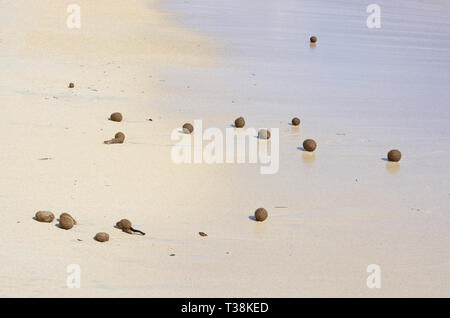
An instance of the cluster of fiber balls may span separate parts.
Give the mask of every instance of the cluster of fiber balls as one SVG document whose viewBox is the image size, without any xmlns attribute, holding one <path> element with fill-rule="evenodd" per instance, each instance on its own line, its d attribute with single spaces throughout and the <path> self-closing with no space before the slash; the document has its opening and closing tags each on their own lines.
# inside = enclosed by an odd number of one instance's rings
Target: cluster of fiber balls
<svg viewBox="0 0 450 318">
<path fill-rule="evenodd" d="M 59 218 L 59 222 L 58 227 L 65 230 L 69 230 L 73 228 L 78 222 L 68 213 L 62 213 Z M 130 220 L 126 219 L 122 219 L 116 223 L 116 227 L 126 233 L 131 234 L 135 233 L 140 233 L 141 235 L 145 235 L 145 233 L 139 230 L 133 228 Z M 54 214 L 49 211 L 38 211 L 35 215 L 35 219 L 39 222 L 48 223 L 52 223 L 55 218 Z M 95 235 L 94 239 L 99 242 L 105 242 L 109 241 L 109 234 L 105 232 L 100 232 Z"/>
<path fill-rule="evenodd" d="M 311 139 L 307 139 L 303 141 L 303 147 L 305 151 L 309 152 L 313 152 L 317 149 L 317 144 L 315 140 Z M 254 219 L 259 222 L 265 221 L 268 216 L 267 210 L 263 208 L 258 208 L 254 214 Z M 401 157 L 401 152 L 395 149 L 390 151 L 389 150 L 387 157 L 389 161 L 396 162 L 400 161 Z M 258 138 L 263 139 L 270 139 L 270 131 L 266 129 L 261 129 L 258 133 Z M 245 125 L 245 119 L 242 117 L 238 117 L 233 124 L 237 128 L 243 128 Z M 191 134 L 194 130 L 193 124 L 187 123 L 183 125 L 183 133 Z M 293 126 L 299 126 L 301 122 L 299 118 L 295 117 L 290 121 Z M 311 38 L 311 42 L 314 43 L 318 40 Z"/>
<path fill-rule="evenodd" d="M 303 149 L 308 152 L 313 152 L 317 149 L 317 144 L 315 140 L 311 139 L 307 139 L 303 141 Z M 392 162 L 396 162 L 400 161 L 402 155 L 400 151 L 396 149 L 389 151 L 387 156 L 388 160 Z M 267 219 L 268 215 L 267 211 L 263 208 L 258 208 L 254 214 L 255 220 L 261 222 Z M 125 134 L 118 132 L 113 139 L 104 142 L 107 144 L 123 143 L 125 138 Z M 270 130 L 266 129 L 260 129 L 258 132 L 258 138 L 268 140 L 271 136 Z M 185 123 L 182 127 L 183 132 L 187 134 L 193 133 L 194 129 L 193 125 L 189 123 Z M 110 121 L 121 122 L 123 117 L 121 113 L 116 112 L 110 115 Z M 245 119 L 242 117 L 238 117 L 235 121 L 235 128 L 243 128 L 245 125 Z M 291 122 L 293 126 L 299 126 L 301 121 L 298 117 L 294 117 Z M 314 46 L 317 42 L 317 36 L 310 36 L 310 43 Z M 74 84 L 70 83 L 69 87 L 74 89 Z M 107 233 L 98 233 L 102 236 Z"/>
<path fill-rule="evenodd" d="M 313 152 L 317 149 L 317 144 L 315 140 L 311 139 L 307 139 L 303 141 L 303 149 L 309 152 Z M 400 151 L 395 149 L 390 151 L 387 156 L 389 161 L 397 162 L 401 160 L 401 155 Z M 258 132 L 258 138 L 263 139 L 270 139 L 271 134 L 269 130 L 265 129 L 260 129 Z M 183 124 L 183 133 L 191 134 L 194 130 L 193 124 L 188 123 Z M 234 126 L 237 128 L 243 128 L 245 125 L 245 119 L 242 117 L 238 117 L 235 121 Z M 291 120 L 292 126 L 299 126 L 301 121 L 296 117 Z"/>
</svg>

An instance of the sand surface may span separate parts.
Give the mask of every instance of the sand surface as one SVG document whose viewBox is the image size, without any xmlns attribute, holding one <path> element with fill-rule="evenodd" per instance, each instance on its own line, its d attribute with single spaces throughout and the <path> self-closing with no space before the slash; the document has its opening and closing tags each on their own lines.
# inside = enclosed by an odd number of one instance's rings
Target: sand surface
<svg viewBox="0 0 450 318">
<path fill-rule="evenodd" d="M 1 1 L 0 6 L 0 140 L 2 176 L 0 180 L 0 297 L 179 297 L 438 296 L 450 296 L 450 143 L 448 101 L 450 96 L 448 20 L 450 9 L 443 1 L 431 1 L 405 17 L 386 24 L 386 33 L 367 39 L 366 29 L 350 28 L 361 17 L 353 15 L 354 3 L 342 12 L 335 6 L 319 6 L 308 0 L 296 14 L 309 19 L 285 19 L 294 3 L 288 0 L 278 13 L 284 19 L 260 29 L 258 20 L 274 10 L 270 6 L 255 10 L 255 20 L 240 19 L 250 8 L 236 6 L 236 2 L 174 1 L 167 3 L 137 0 L 128 1 L 78 0 L 82 10 L 82 26 L 79 31 L 66 28 L 66 2 L 49 0 L 33 1 Z M 249 127 L 280 127 L 280 170 L 274 175 L 262 175 L 256 164 L 173 164 L 171 132 L 186 122 L 202 118 L 204 127 L 228 128 L 236 117 L 245 115 Z M 32 219 L 37 210 L 71 213 L 79 223 L 70 232 Z M 379 264 L 382 271 L 382 288 L 370 290 L 366 285 L 368 264 Z M 68 264 L 81 265 L 81 289 L 68 289 L 66 283 Z M 120 218 L 129 218 L 147 236 L 130 236 L 113 227 Z M 286 21 L 302 21 L 302 26 L 285 35 L 284 41 L 297 44 L 281 49 L 280 31 L 289 29 Z M 298 148 L 306 137 L 317 139 L 319 146 L 315 154 L 305 153 Z M 404 157 L 398 165 L 382 160 L 391 148 L 401 148 Z M 269 220 L 259 224 L 249 218 L 260 205 L 269 210 Z M 119 130 L 127 135 L 124 145 L 103 145 Z M 92 238 L 101 230 L 110 233 L 110 241 L 101 245 Z M 311 31 L 319 34 L 319 45 L 312 50 L 307 40 Z M 121 111 L 125 119 L 120 123 L 108 121 L 109 113 Z M 302 127 L 295 128 L 287 124 L 292 116 L 302 117 Z M 421 43 L 416 42 L 431 32 L 436 36 Z M 346 13 L 349 18 L 339 25 L 337 17 Z M 428 22 L 423 30 L 414 19 Z M 221 11 L 227 22 L 215 18 Z M 75 89 L 66 88 L 70 81 L 75 83 Z M 369 55 L 371 64 L 361 57 Z"/>
</svg>

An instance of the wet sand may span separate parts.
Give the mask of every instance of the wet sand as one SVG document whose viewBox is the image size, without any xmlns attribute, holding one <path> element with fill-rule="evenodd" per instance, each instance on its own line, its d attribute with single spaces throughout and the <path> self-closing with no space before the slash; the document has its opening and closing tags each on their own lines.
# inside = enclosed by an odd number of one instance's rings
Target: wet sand
<svg viewBox="0 0 450 318">
<path fill-rule="evenodd" d="M 0 180 L 1 240 L 0 296 L 67 297 L 268 297 L 345 296 L 377 297 L 408 296 L 448 296 L 450 292 L 449 223 L 450 182 L 448 177 L 450 136 L 444 124 L 449 112 L 443 113 L 448 75 L 422 76 L 422 82 L 402 83 L 399 66 L 394 88 L 385 93 L 377 106 L 400 101 L 392 113 L 381 115 L 373 100 L 365 109 L 357 105 L 366 101 L 370 86 L 345 86 L 348 82 L 363 83 L 360 72 L 332 92 L 327 84 L 341 79 L 325 75 L 339 73 L 338 61 L 332 65 L 336 44 L 325 28 L 318 30 L 318 47 L 312 52 L 303 31 L 298 33 L 303 70 L 314 78 L 300 80 L 294 85 L 273 85 L 285 68 L 276 65 L 263 69 L 253 54 L 262 50 L 257 45 L 247 52 L 224 35 L 219 37 L 185 23 L 181 15 L 148 1 L 132 1 L 124 8 L 119 1 L 78 1 L 82 9 L 82 30 L 66 29 L 66 6 L 47 0 L 35 6 L 26 1 L 5 2 L 0 14 L 3 32 L 0 38 L 0 135 L 2 176 Z M 249 127 L 280 127 L 280 171 L 273 175 L 261 175 L 257 164 L 173 164 L 170 155 L 174 142 L 169 138 L 173 129 L 202 118 L 204 127 L 227 127 L 239 116 L 244 116 Z M 79 224 L 69 231 L 32 220 L 37 210 L 72 213 Z M 382 271 L 382 289 L 368 289 L 366 283 L 368 264 L 379 264 Z M 68 289 L 66 284 L 67 264 L 81 265 L 81 289 Z M 125 217 L 148 235 L 131 235 L 114 228 L 115 223 Z M 314 138 L 318 143 L 317 152 L 310 154 L 298 149 L 305 138 Z M 399 148 L 404 156 L 398 165 L 382 160 L 392 148 Z M 270 217 L 262 224 L 249 218 L 257 207 L 266 207 Z M 123 145 L 102 144 L 120 130 L 128 137 Z M 101 244 L 92 239 L 97 232 L 108 232 L 110 241 Z M 430 101 L 427 82 L 435 85 L 431 92 L 436 96 L 427 113 L 424 100 Z M 108 116 L 118 110 L 125 116 L 122 123 L 109 121 Z M 448 66 L 448 57 L 443 56 L 430 70 Z M 298 129 L 287 124 L 296 115 L 303 121 Z M 405 114 L 403 107 L 415 99 L 414 111 Z M 437 1 L 432 2 L 445 17 L 445 6 Z M 407 99 L 412 84 L 420 92 Z M 427 69 L 410 69 L 409 76 Z M 181 12 L 185 9 L 180 2 L 174 4 Z M 272 60 L 263 54 L 258 61 Z M 331 100 L 340 106 L 333 110 Z M 322 62 L 331 68 L 319 68 Z M 28 21 L 17 25 L 12 21 Z"/>
</svg>

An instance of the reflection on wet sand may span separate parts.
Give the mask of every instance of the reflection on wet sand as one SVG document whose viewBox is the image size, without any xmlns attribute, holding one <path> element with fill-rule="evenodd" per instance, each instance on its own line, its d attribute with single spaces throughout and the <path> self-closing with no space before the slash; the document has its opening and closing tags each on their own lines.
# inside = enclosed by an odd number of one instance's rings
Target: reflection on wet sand
<svg viewBox="0 0 450 318">
<path fill-rule="evenodd" d="M 313 163 L 315 160 L 315 153 L 311 152 L 302 151 L 302 158 L 305 163 Z"/>
<path fill-rule="evenodd" d="M 400 169 L 400 164 L 397 162 L 387 162 L 386 164 L 386 168 L 389 173 L 394 174 L 398 173 Z"/>
</svg>

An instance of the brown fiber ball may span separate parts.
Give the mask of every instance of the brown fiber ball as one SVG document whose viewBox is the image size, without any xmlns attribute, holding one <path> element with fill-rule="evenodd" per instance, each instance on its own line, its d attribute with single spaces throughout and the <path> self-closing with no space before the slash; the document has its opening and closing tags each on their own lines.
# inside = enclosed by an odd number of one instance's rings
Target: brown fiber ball
<svg viewBox="0 0 450 318">
<path fill-rule="evenodd" d="M 308 139 L 303 142 L 303 147 L 306 151 L 311 152 L 312 152 L 316 149 L 317 145 L 315 141 L 311 139 Z"/>
<path fill-rule="evenodd" d="M 130 229 L 132 226 L 132 222 L 127 219 L 123 219 L 116 223 L 116 225 L 117 227 L 123 230 L 128 229 Z"/>
<path fill-rule="evenodd" d="M 118 143 L 123 143 L 125 139 L 125 134 L 121 132 L 118 132 L 115 134 L 115 138 Z"/>
<path fill-rule="evenodd" d="M 316 43 L 317 41 L 317 37 L 315 36 L 311 36 L 310 39 L 311 44 L 312 43 Z"/>
<path fill-rule="evenodd" d="M 116 133 L 114 138 L 103 142 L 106 144 L 121 144 L 123 143 L 125 139 L 125 135 L 121 132 L 117 132 L 119 133 Z"/>
<path fill-rule="evenodd" d="M 122 114 L 118 112 L 117 112 L 110 114 L 110 120 L 116 122 L 121 122 L 123 118 Z"/>
<path fill-rule="evenodd" d="M 61 215 L 59 219 L 59 227 L 63 229 L 67 230 L 71 229 L 74 225 L 74 220 L 71 216 L 67 215 Z"/>
<path fill-rule="evenodd" d="M 37 211 L 35 215 L 37 221 L 41 222 L 45 222 L 50 223 L 54 220 L 55 217 L 53 213 L 48 211 Z"/>
<path fill-rule="evenodd" d="M 389 161 L 396 162 L 400 161 L 401 157 L 402 156 L 400 151 L 395 149 L 390 151 L 389 151 L 387 156 Z"/>
<path fill-rule="evenodd" d="M 60 218 L 64 216 L 65 217 L 73 218 L 72 219 L 75 226 L 77 224 L 77 222 L 70 214 L 66 213 L 62 213 L 60 216 Z"/>
<path fill-rule="evenodd" d="M 190 134 L 194 131 L 194 127 L 189 123 L 185 123 L 182 128 L 183 128 L 183 131 L 188 134 Z"/>
<path fill-rule="evenodd" d="M 132 222 L 127 219 L 123 219 L 116 223 L 116 226 L 121 229 L 122 229 L 122 231 L 129 234 L 133 234 L 133 231 L 131 230 L 132 226 Z"/>
<path fill-rule="evenodd" d="M 95 235 L 94 239 L 99 242 L 104 242 L 109 241 L 109 234 L 104 232 L 100 232 Z"/>
<path fill-rule="evenodd" d="M 256 220 L 257 221 L 261 222 L 266 220 L 268 216 L 268 212 L 263 208 L 259 208 L 255 211 L 254 215 Z"/>
<path fill-rule="evenodd" d="M 75 87 L 74 83 L 69 83 L 69 87 L 68 85 L 69 88 L 74 88 Z"/>
<path fill-rule="evenodd" d="M 300 119 L 296 117 L 292 119 L 292 125 L 296 126 L 300 125 Z"/>
<path fill-rule="evenodd" d="M 270 139 L 271 134 L 269 130 L 265 129 L 262 129 L 258 131 L 258 138 L 263 139 Z"/>
<path fill-rule="evenodd" d="M 240 117 L 236 119 L 235 122 L 235 127 L 237 128 L 241 128 L 245 126 L 245 121 L 243 117 Z"/>
</svg>

